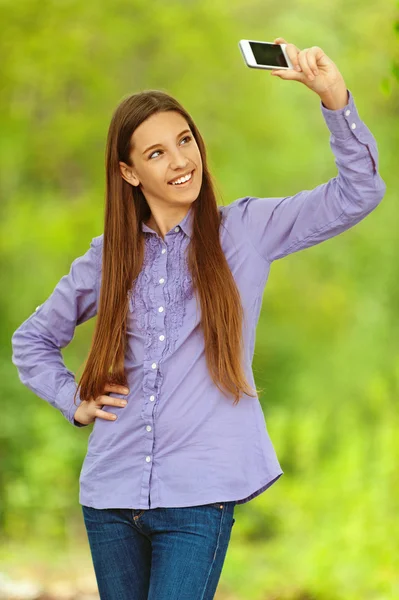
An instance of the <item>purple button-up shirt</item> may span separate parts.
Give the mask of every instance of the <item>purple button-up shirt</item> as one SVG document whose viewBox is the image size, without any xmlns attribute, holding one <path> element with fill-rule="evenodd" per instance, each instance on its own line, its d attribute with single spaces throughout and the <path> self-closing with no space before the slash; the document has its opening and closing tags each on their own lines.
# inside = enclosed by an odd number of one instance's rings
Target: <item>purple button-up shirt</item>
<svg viewBox="0 0 399 600">
<path fill-rule="evenodd" d="M 236 406 L 222 395 L 211 379 L 206 366 L 203 337 L 190 274 L 183 254 L 192 237 L 192 207 L 184 218 L 162 238 L 146 225 L 142 224 L 145 240 L 145 260 L 133 294 L 129 294 L 128 339 L 125 362 L 129 391 L 126 408 L 106 406 L 102 410 L 117 413 L 117 421 L 95 418 L 80 476 L 79 503 L 96 508 L 130 508 L 183 507 L 221 501 L 247 502 L 264 491 L 283 474 L 269 435 L 259 399 L 244 395 Z M 330 110 L 319 104 L 330 134 L 330 143 L 339 173 L 327 182 L 291 196 L 266 198 L 244 197 L 219 208 L 223 217 L 220 233 L 221 244 L 241 295 L 244 311 L 245 372 L 250 384 L 255 385 L 252 369 L 256 327 L 271 263 L 275 260 L 333 237 L 358 223 L 376 207 L 385 194 L 386 186 L 378 171 L 378 153 L 375 139 L 358 114 L 350 91 L 348 104 L 340 110 Z M 73 397 L 77 386 L 73 373 L 66 368 L 61 351 L 73 338 L 75 327 L 97 314 L 101 277 L 103 236 L 94 237 L 87 252 L 73 261 L 69 274 L 63 276 L 50 296 L 12 335 L 13 359 L 22 383 L 61 412 L 75 426 Z M 111 393 L 116 398 L 124 395 Z"/>
</svg>

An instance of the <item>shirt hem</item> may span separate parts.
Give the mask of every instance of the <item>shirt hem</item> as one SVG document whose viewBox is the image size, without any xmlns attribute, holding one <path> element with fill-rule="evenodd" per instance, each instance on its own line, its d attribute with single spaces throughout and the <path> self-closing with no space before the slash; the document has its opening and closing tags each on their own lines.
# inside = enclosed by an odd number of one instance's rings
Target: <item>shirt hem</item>
<svg viewBox="0 0 399 600">
<path fill-rule="evenodd" d="M 197 501 L 194 504 L 192 503 L 180 505 L 176 503 L 169 505 L 152 506 L 151 509 L 158 508 L 181 508 L 201 505 L 219 502 L 229 502 L 233 501 L 237 504 L 243 504 L 248 502 L 256 497 L 265 491 L 279 479 L 284 474 L 284 470 L 280 470 L 270 478 L 261 487 L 257 487 L 251 494 L 240 499 L 237 499 L 237 494 L 230 494 L 226 495 L 222 498 L 218 497 Z M 123 509 L 137 509 L 148 510 L 148 506 L 136 505 L 128 501 L 126 502 L 118 502 L 118 507 L 108 501 L 98 503 L 88 498 L 86 499 L 84 495 L 80 493 L 79 502 L 82 505 L 98 509 L 110 509 L 114 508 Z"/>
</svg>

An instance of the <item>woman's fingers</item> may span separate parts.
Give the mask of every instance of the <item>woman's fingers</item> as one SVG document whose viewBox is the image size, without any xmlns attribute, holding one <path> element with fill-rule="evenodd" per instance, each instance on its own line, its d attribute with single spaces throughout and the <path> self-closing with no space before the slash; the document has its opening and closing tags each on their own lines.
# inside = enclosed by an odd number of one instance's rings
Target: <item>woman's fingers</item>
<svg viewBox="0 0 399 600">
<path fill-rule="evenodd" d="M 313 48 L 312 48 L 308 50 L 307 57 L 307 61 L 314 75 L 318 75 L 318 70 L 316 57 L 316 53 Z"/>
<path fill-rule="evenodd" d="M 328 89 L 335 83 L 340 75 L 334 63 L 328 58 L 320 47 L 314 46 L 300 50 L 294 44 L 286 44 L 286 50 L 287 56 L 291 60 L 293 68 L 278 69 L 272 68 L 271 75 L 277 76 L 285 80 L 294 80 L 302 83 L 315 92 L 319 93 Z M 275 43 L 286 43 L 283 38 L 276 38 Z"/>
<path fill-rule="evenodd" d="M 117 418 L 115 414 L 104 410 L 98 407 L 98 403 L 102 406 L 113 406 L 122 408 L 126 406 L 127 404 L 126 400 L 116 399 L 118 398 L 112 398 L 108 396 L 98 396 L 98 401 L 95 405 L 94 413 L 95 417 L 103 418 L 107 420 L 114 420 Z"/>
<path fill-rule="evenodd" d="M 313 80 L 317 72 L 317 65 L 315 55 L 311 49 L 305 49 L 300 51 L 298 57 L 299 62 L 302 69 L 305 75 L 308 79 Z"/>
<path fill-rule="evenodd" d="M 108 420 L 114 420 L 118 417 L 113 413 L 103 410 L 98 406 L 113 406 L 122 408 L 127 405 L 127 401 L 122 398 L 115 398 L 104 394 L 97 397 L 93 402 L 94 412 L 94 416 L 97 418 L 102 418 Z M 108 391 L 113 391 L 116 393 L 124 393 L 123 391 L 119 392 L 115 391 L 115 387 L 118 388 L 124 389 L 123 386 L 116 386 L 113 384 L 108 384 L 104 387 L 106 391 L 108 386 L 112 386 L 114 389 Z"/>
<path fill-rule="evenodd" d="M 298 59 L 299 52 L 301 51 L 297 48 L 295 44 L 287 42 L 284 38 L 279 37 L 274 40 L 274 43 L 281 44 L 286 44 L 286 51 L 289 58 L 293 66 L 294 70 L 301 71 L 302 69 Z"/>
<path fill-rule="evenodd" d="M 305 50 L 300 51 L 298 55 L 298 57 L 299 63 L 305 75 L 308 79 L 312 79 L 315 77 L 314 76 L 308 62 L 307 53 L 308 53 L 308 49 L 303 49 Z"/>
<path fill-rule="evenodd" d="M 98 408 L 96 408 L 95 411 L 95 417 L 98 418 L 102 418 L 106 420 L 114 420 L 118 417 L 115 414 L 104 411 Z"/>
<path fill-rule="evenodd" d="M 295 46 L 291 45 L 291 49 L 290 47 L 289 51 L 287 46 L 287 52 L 289 59 L 290 59 L 293 66 L 294 70 L 298 71 L 302 71 L 303 70 L 301 65 L 299 61 L 299 52 L 296 48 Z"/>
<path fill-rule="evenodd" d="M 96 404 L 100 405 L 119 406 L 125 406 L 127 403 L 126 399 L 116 398 L 106 395 L 100 395 L 96 400 Z"/>
</svg>

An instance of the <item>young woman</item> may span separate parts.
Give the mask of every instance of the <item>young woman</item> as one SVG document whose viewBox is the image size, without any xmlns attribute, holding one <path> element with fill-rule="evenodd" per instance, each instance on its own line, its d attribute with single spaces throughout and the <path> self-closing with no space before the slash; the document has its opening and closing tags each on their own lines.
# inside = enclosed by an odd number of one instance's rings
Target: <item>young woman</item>
<svg viewBox="0 0 399 600">
<path fill-rule="evenodd" d="M 378 151 L 374 137 L 359 116 L 353 98 L 336 66 L 318 46 L 302 50 L 288 43 L 288 54 L 297 70 L 272 72 L 283 79 L 298 81 L 320 96 L 320 109 L 330 132 L 330 143 L 339 173 L 326 183 L 291 196 L 272 198 L 242 197 L 225 206 L 218 206 L 208 167 L 204 142 L 191 117 L 176 99 L 160 91 L 146 91 L 126 97 L 117 108 L 110 124 L 106 154 L 106 199 L 104 233 L 93 239 L 87 252 L 73 262 L 69 273 L 60 280 L 50 297 L 17 329 L 12 338 L 13 357 L 21 382 L 58 409 L 77 428 L 94 423 L 80 477 L 80 500 L 101 598 L 105 600 L 209 600 L 214 598 L 230 539 L 235 505 L 246 503 L 272 485 L 283 474 L 269 436 L 251 371 L 256 326 L 272 261 L 326 240 L 352 227 L 372 211 L 384 196 L 386 186 L 378 171 Z M 98 315 L 90 351 L 79 384 L 63 362 L 61 350 L 72 340 L 76 326 Z M 274 43 L 287 43 L 281 37 Z"/>
</svg>

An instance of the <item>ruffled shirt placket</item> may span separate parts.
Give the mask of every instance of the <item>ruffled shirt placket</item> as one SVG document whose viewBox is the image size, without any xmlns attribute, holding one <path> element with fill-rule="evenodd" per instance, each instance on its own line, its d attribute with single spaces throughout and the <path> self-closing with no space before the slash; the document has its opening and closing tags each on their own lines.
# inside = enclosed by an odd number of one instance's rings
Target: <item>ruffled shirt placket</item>
<svg viewBox="0 0 399 600">
<path fill-rule="evenodd" d="M 157 400 L 161 390 L 163 377 L 162 364 L 167 355 L 172 354 L 185 314 L 186 300 L 192 297 L 193 292 L 185 252 L 189 240 L 178 225 L 163 239 L 145 225 L 145 250 L 143 267 L 136 281 L 129 299 L 129 307 L 137 327 L 145 337 L 144 348 L 143 375 L 142 387 L 144 400 L 141 411 L 141 417 L 147 432 L 145 437 L 144 454 L 148 467 L 144 469 L 141 490 L 143 502 L 148 502 L 147 493 L 152 469 L 151 465 L 154 451 L 154 423 L 156 414 Z"/>
</svg>

